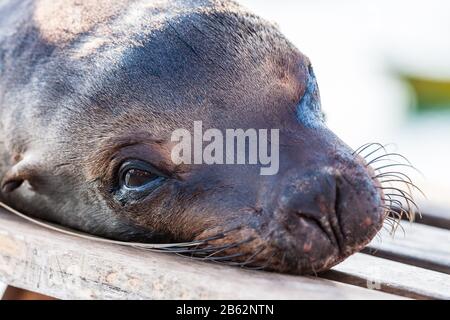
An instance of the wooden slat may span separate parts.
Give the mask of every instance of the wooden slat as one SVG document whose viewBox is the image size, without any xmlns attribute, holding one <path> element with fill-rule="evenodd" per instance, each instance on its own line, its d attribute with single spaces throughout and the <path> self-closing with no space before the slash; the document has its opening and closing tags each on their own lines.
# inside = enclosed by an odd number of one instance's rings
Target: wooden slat
<svg viewBox="0 0 450 320">
<path fill-rule="evenodd" d="M 393 237 L 385 229 L 381 233 L 381 240 L 379 237 L 375 238 L 363 252 L 380 257 L 432 270 L 450 274 L 450 230 L 437 228 L 416 223 L 400 222 L 404 231 L 399 228 Z"/>
<path fill-rule="evenodd" d="M 419 223 L 427 225 L 446 229 L 450 231 L 450 208 L 445 208 L 445 207 L 428 204 L 421 204 L 422 217 L 417 217 L 417 223 Z"/>
<path fill-rule="evenodd" d="M 364 254 L 355 254 L 342 263 L 331 269 L 333 270 L 322 275 L 325 278 L 357 285 L 365 288 L 369 288 L 400 295 L 416 299 L 450 299 L 450 275 L 404 264 L 397 262 L 371 256 Z"/>
<path fill-rule="evenodd" d="M 292 276 L 239 269 L 194 261 L 168 254 L 151 252 L 94 242 L 52 232 L 25 222 L 0 210 L 0 280 L 21 288 L 62 299 L 292 299 L 400 299 L 401 297 L 319 278 Z"/>
</svg>

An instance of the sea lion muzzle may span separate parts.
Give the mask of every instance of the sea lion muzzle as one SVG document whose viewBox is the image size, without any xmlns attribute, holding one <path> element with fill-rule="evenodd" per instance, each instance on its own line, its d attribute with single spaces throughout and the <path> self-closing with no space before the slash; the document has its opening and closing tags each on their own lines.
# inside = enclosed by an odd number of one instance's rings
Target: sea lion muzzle
<svg viewBox="0 0 450 320">
<path fill-rule="evenodd" d="M 300 173 L 291 177 L 284 183 L 278 199 L 278 206 L 275 210 L 275 220 L 279 221 L 280 225 L 287 226 L 283 236 L 291 240 L 282 240 L 283 233 L 281 231 L 277 244 L 281 251 L 289 253 L 284 257 L 288 272 L 303 273 L 319 272 L 342 260 L 349 255 L 363 248 L 383 225 L 384 212 L 381 207 L 381 198 L 377 190 L 363 168 L 339 169 L 330 166 L 326 166 Z"/>
<path fill-rule="evenodd" d="M 282 272 L 300 274 L 320 272 L 333 266 L 353 253 L 362 249 L 382 227 L 385 213 L 383 207 L 382 195 L 372 172 L 362 158 L 355 154 L 337 139 L 325 128 L 321 134 L 315 129 L 305 129 L 301 139 L 282 139 L 291 143 L 281 149 L 280 173 L 272 177 L 263 177 L 255 175 L 249 179 L 246 175 L 240 175 L 242 179 L 248 179 L 240 191 L 244 194 L 257 194 L 246 199 L 254 202 L 241 209 L 237 218 L 231 212 L 227 221 L 225 210 L 219 224 L 224 226 L 201 233 L 196 239 L 212 237 L 220 233 L 222 238 L 209 242 L 205 248 L 221 248 L 220 253 L 208 252 L 204 257 L 218 259 L 222 262 L 229 260 L 233 264 Z M 304 140 L 306 131 L 314 132 L 314 137 Z M 302 150 L 313 150 L 303 154 Z"/>
</svg>

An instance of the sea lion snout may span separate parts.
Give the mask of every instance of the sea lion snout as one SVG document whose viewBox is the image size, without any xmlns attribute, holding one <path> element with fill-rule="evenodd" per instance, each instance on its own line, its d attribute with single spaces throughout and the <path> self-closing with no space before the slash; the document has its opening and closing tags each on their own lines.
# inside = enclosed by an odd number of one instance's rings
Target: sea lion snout
<svg viewBox="0 0 450 320">
<path fill-rule="evenodd" d="M 214 197 L 209 197 L 208 205 L 210 216 L 215 215 L 218 222 L 211 221 L 211 227 L 197 236 L 197 240 L 205 239 L 219 235 L 219 239 L 209 242 L 205 247 L 212 256 L 207 258 L 219 259 L 223 262 L 230 260 L 232 264 L 294 274 L 310 274 L 326 270 L 363 248 L 376 234 L 383 225 L 384 215 L 382 193 L 373 171 L 361 157 L 355 154 L 326 129 L 313 130 L 301 130 L 305 138 L 309 132 L 315 135 L 309 139 L 292 139 L 282 135 L 281 140 L 284 146 L 280 151 L 281 167 L 277 175 L 267 177 L 259 176 L 256 169 L 252 175 L 250 167 L 241 168 L 237 167 L 221 168 L 217 166 L 207 174 L 212 178 L 202 180 L 215 181 L 236 181 L 224 189 L 216 185 L 212 189 L 219 190 Z M 198 172 L 206 172 L 204 168 Z"/>
<path fill-rule="evenodd" d="M 317 272 L 324 270 L 341 261 L 351 254 L 361 249 L 378 231 L 381 227 L 383 222 L 383 211 L 381 207 L 381 196 L 366 169 L 361 164 L 356 164 L 352 167 L 342 168 L 327 166 L 306 172 L 302 170 L 296 175 L 291 175 L 282 183 L 282 187 L 274 213 L 274 219 L 278 224 L 278 230 L 275 234 L 276 242 L 280 252 L 284 252 L 283 259 L 283 265 L 278 265 L 284 272 L 305 273 Z"/>
</svg>

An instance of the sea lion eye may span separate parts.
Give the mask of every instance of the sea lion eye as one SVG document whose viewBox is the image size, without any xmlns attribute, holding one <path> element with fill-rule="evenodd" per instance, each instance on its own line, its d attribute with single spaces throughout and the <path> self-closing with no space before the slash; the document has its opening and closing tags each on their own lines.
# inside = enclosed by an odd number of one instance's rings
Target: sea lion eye
<svg viewBox="0 0 450 320">
<path fill-rule="evenodd" d="M 161 182 L 165 177 L 165 175 L 151 165 L 143 161 L 137 160 L 130 160 L 123 163 L 119 171 L 119 180 L 120 188 L 124 188 L 130 190 L 137 190 L 146 189 L 151 186 L 158 182 Z"/>
<path fill-rule="evenodd" d="M 130 188 L 134 188 L 142 186 L 152 181 L 157 178 L 157 176 L 149 172 L 137 169 L 130 169 L 125 173 L 124 182 L 124 186 Z"/>
</svg>

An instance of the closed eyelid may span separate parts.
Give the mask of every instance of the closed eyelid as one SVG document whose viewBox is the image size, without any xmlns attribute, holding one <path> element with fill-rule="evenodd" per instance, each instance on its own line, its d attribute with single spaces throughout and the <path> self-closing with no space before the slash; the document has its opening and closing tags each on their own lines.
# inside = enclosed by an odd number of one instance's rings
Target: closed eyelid
<svg viewBox="0 0 450 320">
<path fill-rule="evenodd" d="M 307 127 L 313 128 L 317 128 L 323 126 L 324 122 L 324 115 L 321 108 L 320 96 L 318 87 L 315 75 L 313 69 L 310 64 L 308 67 L 308 73 L 307 75 L 305 92 L 301 99 L 296 111 L 298 121 Z"/>
</svg>

